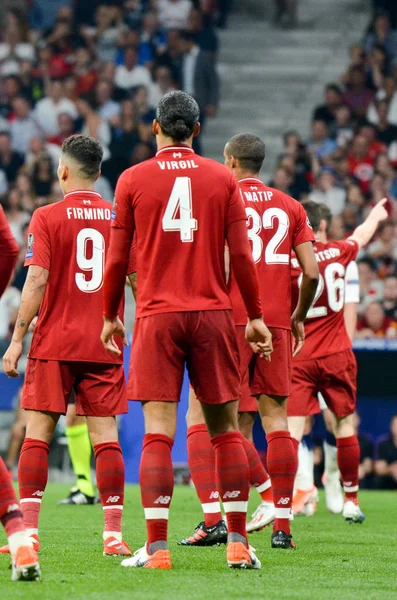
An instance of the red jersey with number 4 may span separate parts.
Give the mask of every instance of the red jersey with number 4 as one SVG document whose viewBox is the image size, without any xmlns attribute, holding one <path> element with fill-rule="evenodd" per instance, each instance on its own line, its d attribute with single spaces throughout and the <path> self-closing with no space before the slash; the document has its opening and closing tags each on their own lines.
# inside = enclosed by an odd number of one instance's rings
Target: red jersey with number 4
<svg viewBox="0 0 397 600">
<path fill-rule="evenodd" d="M 341 352 L 351 347 L 351 341 L 346 330 L 344 319 L 345 289 L 345 279 L 346 269 L 349 263 L 356 258 L 359 248 L 356 241 L 349 239 L 348 240 L 323 243 L 316 241 L 314 248 L 319 268 L 320 276 L 315 299 L 305 321 L 305 343 L 302 351 L 294 361 L 300 361 L 322 357 Z M 292 257 L 293 274 L 293 297 L 297 299 L 302 272 L 297 259 Z"/>
<path fill-rule="evenodd" d="M 135 229 L 136 257 L 136 269 L 139 280 L 139 291 L 137 309 L 137 317 L 163 313 L 231 309 L 225 274 L 224 246 L 228 225 L 233 222 L 246 219 L 236 180 L 232 173 L 225 166 L 195 154 L 191 148 L 183 146 L 162 148 L 154 158 L 126 170 L 119 179 L 116 190 L 116 202 L 113 228 Z"/>
<path fill-rule="evenodd" d="M 120 364 L 123 359 L 112 355 L 104 349 L 100 339 L 103 322 L 103 296 L 102 292 L 105 258 L 109 242 L 112 207 L 94 191 L 77 191 L 66 194 L 63 201 L 37 209 L 34 213 L 29 228 L 25 266 L 35 265 L 49 270 L 49 278 L 39 312 L 39 316 L 34 332 L 29 357 L 44 360 L 95 362 Z"/>
<path fill-rule="evenodd" d="M 305 242 L 314 242 L 314 233 L 308 221 L 306 212 L 300 203 L 282 192 L 266 186 L 257 178 L 252 177 L 239 180 L 240 194 L 246 211 L 248 234 L 252 247 L 253 257 L 257 267 L 263 308 L 264 320 L 268 326 L 286 329 L 291 329 L 290 321 L 292 312 L 291 295 L 291 262 L 290 257 L 292 249 Z M 236 325 L 244 325 L 248 322 L 241 295 L 234 277 L 231 272 L 230 291 Z"/>
</svg>

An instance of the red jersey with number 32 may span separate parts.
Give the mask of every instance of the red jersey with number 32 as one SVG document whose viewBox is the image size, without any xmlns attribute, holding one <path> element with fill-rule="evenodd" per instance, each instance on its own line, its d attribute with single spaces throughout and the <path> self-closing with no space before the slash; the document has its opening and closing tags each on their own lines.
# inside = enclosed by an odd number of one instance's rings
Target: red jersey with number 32
<svg viewBox="0 0 397 600">
<path fill-rule="evenodd" d="M 39 316 L 34 332 L 29 357 L 37 359 L 88 362 L 121 363 L 123 359 L 112 355 L 104 349 L 100 339 L 103 322 L 103 298 L 102 291 L 105 260 L 109 240 L 112 208 L 109 202 L 103 200 L 100 195 L 92 191 L 77 191 L 66 194 L 63 201 L 37 209 L 34 213 L 29 227 L 28 244 L 26 255 L 25 266 L 36 265 L 49 270 L 49 278 L 39 312 Z"/>
<path fill-rule="evenodd" d="M 231 309 L 225 274 L 224 246 L 229 223 L 246 219 L 235 176 L 224 166 L 195 154 L 191 148 L 184 146 L 162 148 L 155 157 L 125 171 L 119 179 L 116 190 L 113 227 L 135 230 L 134 240 L 136 244 L 136 270 L 138 274 L 138 292 L 137 317 L 163 313 Z"/>
<path fill-rule="evenodd" d="M 357 242 L 351 239 L 347 240 L 324 243 L 316 241 L 314 248 L 319 268 L 320 276 L 315 299 L 305 321 L 305 343 L 302 351 L 294 361 L 299 361 L 323 357 L 350 349 L 352 344 L 346 329 L 344 319 L 345 289 L 345 275 L 348 264 L 356 258 L 359 248 Z M 302 272 L 297 259 L 292 257 L 293 274 L 293 295 L 296 300 L 299 292 L 299 286 L 302 276 Z"/>
<path fill-rule="evenodd" d="M 257 178 L 252 177 L 239 180 L 240 194 L 246 211 L 248 234 L 251 244 L 254 261 L 257 267 L 263 308 L 264 320 L 268 326 L 286 329 L 291 329 L 290 321 L 292 312 L 291 295 L 291 251 L 300 244 L 314 241 L 314 233 L 308 221 L 306 212 L 300 203 L 282 192 L 266 186 Z M 236 325 L 244 325 L 248 322 L 242 298 L 233 274 L 231 274 L 230 285 L 230 293 L 232 301 Z"/>
</svg>

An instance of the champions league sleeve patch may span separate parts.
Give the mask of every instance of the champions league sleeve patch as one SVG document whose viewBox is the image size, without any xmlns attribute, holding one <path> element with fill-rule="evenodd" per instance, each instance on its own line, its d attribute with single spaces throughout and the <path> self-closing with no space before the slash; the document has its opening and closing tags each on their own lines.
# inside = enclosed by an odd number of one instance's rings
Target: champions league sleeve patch
<svg viewBox="0 0 397 600">
<path fill-rule="evenodd" d="M 112 208 L 111 219 L 113 222 L 116 218 L 116 197 L 114 196 Z"/>
<path fill-rule="evenodd" d="M 33 256 L 34 236 L 32 233 L 29 233 L 27 241 L 27 249 L 25 258 L 28 259 L 32 258 Z"/>
</svg>

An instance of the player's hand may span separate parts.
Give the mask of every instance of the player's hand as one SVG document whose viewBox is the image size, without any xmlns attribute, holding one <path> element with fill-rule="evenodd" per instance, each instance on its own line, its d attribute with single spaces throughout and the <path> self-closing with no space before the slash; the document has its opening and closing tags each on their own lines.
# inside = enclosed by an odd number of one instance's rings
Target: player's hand
<svg viewBox="0 0 397 600">
<path fill-rule="evenodd" d="M 16 378 L 20 376 L 20 374 L 17 369 L 18 367 L 18 362 L 21 356 L 23 347 L 21 342 L 19 342 L 12 340 L 6 352 L 3 357 L 3 367 L 4 371 L 8 377 L 12 378 Z"/>
<path fill-rule="evenodd" d="M 375 218 L 377 222 L 379 222 L 383 221 L 388 218 L 388 213 L 386 209 L 385 210 L 385 205 L 388 201 L 388 199 L 387 198 L 383 198 L 373 207 L 371 211 L 371 215 Z"/>
<path fill-rule="evenodd" d="M 272 339 L 272 335 L 271 333 L 265 324 L 262 318 L 257 318 L 249 321 L 246 328 L 246 338 L 255 352 L 270 362 L 270 356 L 273 351 Z"/>
<path fill-rule="evenodd" d="M 101 335 L 101 340 L 105 349 L 117 356 L 120 356 L 121 351 L 114 339 L 114 336 L 117 335 L 121 338 L 124 346 L 128 346 L 125 327 L 118 316 L 114 319 L 110 319 L 104 318 L 104 323 Z"/>
<path fill-rule="evenodd" d="M 304 345 L 305 339 L 304 322 L 294 313 L 291 318 L 291 327 L 294 338 L 293 353 L 293 357 L 296 357 L 301 351 Z"/>
</svg>

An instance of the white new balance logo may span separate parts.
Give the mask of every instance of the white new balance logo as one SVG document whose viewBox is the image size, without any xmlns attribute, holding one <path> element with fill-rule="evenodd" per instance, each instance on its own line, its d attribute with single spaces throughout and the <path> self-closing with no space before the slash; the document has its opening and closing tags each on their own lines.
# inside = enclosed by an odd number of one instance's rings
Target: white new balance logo
<svg viewBox="0 0 397 600">
<path fill-rule="evenodd" d="M 7 514 L 13 512 L 18 511 L 19 509 L 19 505 L 17 504 L 12 504 L 7 507 Z"/>
<path fill-rule="evenodd" d="M 159 496 L 154 502 L 154 504 L 169 504 L 171 500 L 171 497 L 169 496 Z"/>
<path fill-rule="evenodd" d="M 290 501 L 290 497 L 284 497 L 280 499 L 277 503 L 277 505 L 281 504 L 282 505 L 287 505 Z"/>
<path fill-rule="evenodd" d="M 182 158 L 182 153 L 178 152 L 180 153 L 173 153 L 173 157 L 176 158 Z"/>
<path fill-rule="evenodd" d="M 35 491 L 32 495 L 33 496 L 42 497 L 44 495 L 44 491 L 39 490 Z"/>
<path fill-rule="evenodd" d="M 83 200 L 83 204 L 91 204 L 91 200 Z"/>
<path fill-rule="evenodd" d="M 212 492 L 211 493 L 209 499 L 218 499 L 219 497 L 219 493 L 220 492 L 214 491 Z"/>
<path fill-rule="evenodd" d="M 240 495 L 241 491 L 236 490 L 234 491 L 228 491 L 224 494 L 223 499 L 225 499 L 229 498 L 234 499 L 238 497 Z"/>
<path fill-rule="evenodd" d="M 107 499 L 106 503 L 117 503 L 120 499 L 120 497 L 118 496 L 111 496 Z"/>
</svg>

